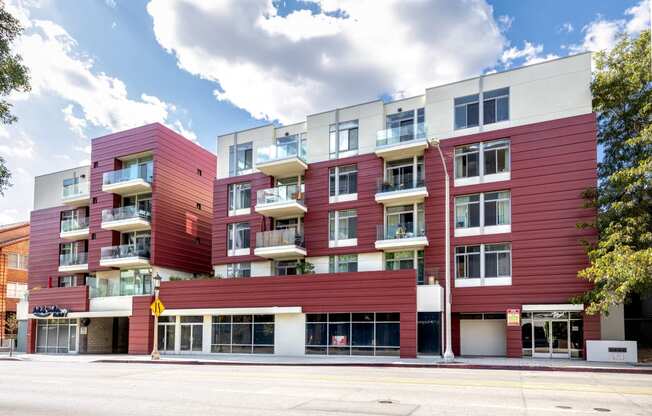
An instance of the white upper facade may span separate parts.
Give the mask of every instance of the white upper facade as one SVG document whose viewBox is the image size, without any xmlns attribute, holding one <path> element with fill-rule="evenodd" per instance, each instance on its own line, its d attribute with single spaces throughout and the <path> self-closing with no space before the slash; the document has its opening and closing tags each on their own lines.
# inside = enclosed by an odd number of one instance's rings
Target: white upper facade
<svg viewBox="0 0 652 416">
<path fill-rule="evenodd" d="M 309 164 L 337 158 L 373 153 L 377 147 L 377 139 L 388 126 L 392 115 L 410 113 L 414 115 L 414 123 L 425 129 L 428 138 L 444 139 L 486 131 L 587 114 L 592 111 L 590 87 L 591 75 L 591 53 L 584 53 L 502 72 L 485 75 L 453 83 L 426 89 L 425 94 L 388 103 L 378 100 L 306 116 L 306 121 L 282 127 L 268 125 L 220 136 L 217 140 L 218 162 L 217 179 L 255 172 L 259 152 L 265 153 L 265 149 L 276 144 L 281 139 L 295 135 L 300 140 L 304 140 L 306 152 L 304 157 Z M 357 145 L 354 150 L 334 152 L 330 142 L 330 132 L 352 127 L 356 128 Z M 473 102 L 477 103 L 476 110 L 479 120 L 473 127 L 464 128 L 456 127 L 455 108 L 461 102 Z M 505 120 L 489 123 L 491 115 L 484 115 L 482 102 L 498 95 L 507 100 L 507 116 Z M 235 142 L 243 152 L 251 151 L 251 163 L 244 169 L 235 169 L 228 153 L 236 153 Z"/>
</svg>

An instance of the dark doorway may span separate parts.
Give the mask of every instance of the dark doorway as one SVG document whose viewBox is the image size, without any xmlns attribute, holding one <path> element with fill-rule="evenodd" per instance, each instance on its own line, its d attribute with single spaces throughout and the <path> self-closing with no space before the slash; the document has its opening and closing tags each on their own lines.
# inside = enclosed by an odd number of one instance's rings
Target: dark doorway
<svg viewBox="0 0 652 416">
<path fill-rule="evenodd" d="M 437 312 L 418 312 L 418 354 L 437 355 L 441 355 L 441 328 L 440 323 L 441 317 L 441 313 Z"/>
</svg>

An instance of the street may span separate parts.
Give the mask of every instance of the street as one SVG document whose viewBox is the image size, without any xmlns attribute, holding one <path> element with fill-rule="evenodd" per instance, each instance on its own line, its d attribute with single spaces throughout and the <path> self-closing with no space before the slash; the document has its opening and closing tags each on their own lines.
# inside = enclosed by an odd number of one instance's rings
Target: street
<svg viewBox="0 0 652 416">
<path fill-rule="evenodd" d="M 287 367 L 138 364 L 0 361 L 0 415 L 184 415 L 506 415 L 594 415 L 607 413 L 617 415 L 652 415 L 652 375 L 567 372 L 359 367 Z"/>
</svg>

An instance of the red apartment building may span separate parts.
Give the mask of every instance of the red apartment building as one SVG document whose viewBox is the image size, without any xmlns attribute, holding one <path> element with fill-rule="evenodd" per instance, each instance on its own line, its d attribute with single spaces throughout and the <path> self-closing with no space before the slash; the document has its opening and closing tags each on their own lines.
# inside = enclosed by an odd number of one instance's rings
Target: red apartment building
<svg viewBox="0 0 652 416">
<path fill-rule="evenodd" d="M 41 340 L 53 325 L 70 334 L 68 351 L 92 352 L 91 345 L 107 346 L 91 333 L 112 334 L 110 352 L 148 353 L 152 346 L 153 320 L 149 311 L 152 274 L 162 276 L 160 295 L 166 309 L 159 321 L 157 346 L 165 354 L 245 353 L 287 355 L 437 356 L 443 353 L 444 328 L 450 324 L 453 353 L 467 355 L 583 358 L 587 339 L 623 339 L 622 320 L 588 316 L 569 299 L 590 287 L 575 275 L 588 262 L 580 241 L 594 238 L 592 231 L 577 229 L 576 223 L 594 218 L 595 211 L 583 207 L 581 191 L 596 184 L 596 121 L 591 106 L 589 53 L 429 88 L 423 95 L 391 102 L 374 101 L 306 116 L 305 121 L 286 126 L 269 125 L 217 137 L 218 164 L 214 156 L 158 124 L 94 139 L 91 158 L 93 166 L 38 178 L 32 224 L 29 308 L 30 349 L 39 352 L 64 352 Z M 445 321 L 446 252 L 445 173 L 450 176 L 450 253 L 451 321 Z M 90 183 L 90 192 L 77 202 L 59 201 L 47 192 L 81 186 Z M 38 319 L 33 307 L 54 304 L 69 309 L 66 319 Z M 88 226 L 74 238 L 67 234 L 70 220 L 76 229 L 88 217 Z M 212 268 L 213 279 L 192 279 Z"/>
<path fill-rule="evenodd" d="M 27 289 L 27 277 L 29 240 L 29 223 L 15 223 L 0 226 L 0 346 L 5 346 L 15 338 L 16 328 L 8 328 L 6 324 L 9 318 L 15 317 L 17 304 L 23 297 Z"/>
</svg>

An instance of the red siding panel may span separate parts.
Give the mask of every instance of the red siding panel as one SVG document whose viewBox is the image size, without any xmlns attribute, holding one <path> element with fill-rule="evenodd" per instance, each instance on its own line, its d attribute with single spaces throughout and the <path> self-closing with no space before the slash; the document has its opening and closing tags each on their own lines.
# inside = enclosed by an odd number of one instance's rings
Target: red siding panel
<svg viewBox="0 0 652 416">
<path fill-rule="evenodd" d="M 154 320 L 150 310 L 150 305 L 154 298 L 150 296 L 134 296 L 132 299 L 132 315 L 129 319 L 129 342 L 128 353 L 142 355 L 151 353 L 153 345 L 153 328 Z"/>
<path fill-rule="evenodd" d="M 29 295 L 29 304 L 30 308 L 37 306 L 42 306 L 55 305 L 61 308 L 68 309 L 69 312 L 85 312 L 89 310 L 89 295 L 87 286 L 78 286 L 76 287 L 61 287 L 45 288 L 33 291 Z"/>
</svg>

